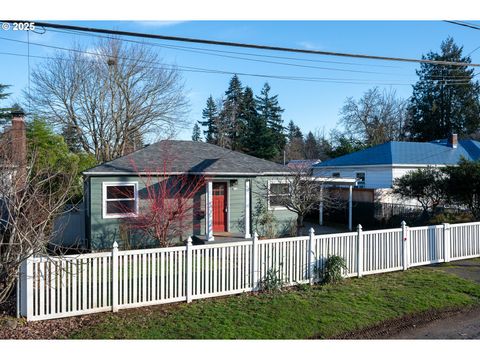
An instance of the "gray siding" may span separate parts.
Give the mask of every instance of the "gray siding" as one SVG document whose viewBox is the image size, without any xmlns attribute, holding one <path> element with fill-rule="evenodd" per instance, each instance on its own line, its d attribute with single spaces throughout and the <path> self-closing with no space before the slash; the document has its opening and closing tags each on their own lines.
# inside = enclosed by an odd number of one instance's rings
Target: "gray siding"
<svg viewBox="0 0 480 360">
<path fill-rule="evenodd" d="M 114 241 L 119 243 L 120 248 L 124 247 L 125 232 L 121 230 L 121 219 L 103 218 L 103 196 L 102 192 L 104 182 L 137 182 L 140 200 L 139 205 L 140 212 L 142 207 L 142 196 L 145 192 L 145 186 L 143 178 L 135 176 L 111 176 L 109 177 L 91 177 L 87 179 L 87 187 L 90 191 L 85 193 L 90 195 L 86 203 L 89 208 L 87 212 L 87 236 L 92 250 L 107 249 L 111 248 Z M 235 234 L 244 234 L 245 208 L 245 183 L 247 178 L 233 178 L 217 177 L 212 181 L 225 181 L 228 185 L 228 202 L 229 206 L 228 213 L 228 232 Z M 251 179 L 251 213 L 253 217 L 256 202 L 260 201 L 267 205 L 267 196 L 265 192 L 265 187 L 269 179 L 276 179 L 273 177 L 257 177 Z M 205 189 L 203 189 L 195 200 L 198 204 L 200 214 L 193 222 L 189 235 L 205 235 Z M 291 222 L 296 220 L 296 214 L 286 210 L 272 210 L 278 222 L 277 229 L 279 236 Z M 136 238 L 130 240 L 134 247 Z M 252 228 L 252 232 L 256 230 Z"/>
</svg>

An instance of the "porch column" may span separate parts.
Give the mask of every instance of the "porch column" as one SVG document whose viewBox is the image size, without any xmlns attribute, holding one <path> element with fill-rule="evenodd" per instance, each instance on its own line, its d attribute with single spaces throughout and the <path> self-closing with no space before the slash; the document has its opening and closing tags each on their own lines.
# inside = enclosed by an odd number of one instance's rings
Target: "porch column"
<svg viewBox="0 0 480 360">
<path fill-rule="evenodd" d="M 208 241 L 212 241 L 214 240 L 213 231 L 213 190 L 212 181 L 207 181 L 206 196 L 206 227 L 205 231 L 206 235 L 206 240 Z"/>
<path fill-rule="evenodd" d="M 352 231 L 352 188 L 353 188 L 351 184 L 349 187 L 349 220 L 349 230 Z"/>
<path fill-rule="evenodd" d="M 251 232 L 250 219 L 251 215 L 250 202 L 250 180 L 246 180 L 245 183 L 245 238 L 251 238 Z"/>
<path fill-rule="evenodd" d="M 323 209 L 324 205 L 323 196 L 323 184 L 320 188 L 320 196 L 319 213 L 319 225 L 323 226 Z"/>
</svg>

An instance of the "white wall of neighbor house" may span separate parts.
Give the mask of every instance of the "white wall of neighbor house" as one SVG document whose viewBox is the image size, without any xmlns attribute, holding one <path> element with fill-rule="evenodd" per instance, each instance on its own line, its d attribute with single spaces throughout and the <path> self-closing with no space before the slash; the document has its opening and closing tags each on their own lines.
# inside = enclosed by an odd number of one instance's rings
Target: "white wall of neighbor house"
<svg viewBox="0 0 480 360">
<path fill-rule="evenodd" d="M 336 173 L 340 173 L 338 177 L 347 178 L 356 178 L 358 173 L 365 173 L 365 183 L 364 188 L 388 188 L 392 186 L 392 168 L 388 166 L 382 167 L 368 167 L 356 166 L 354 167 L 322 167 L 314 169 L 314 176 L 331 177 Z"/>
</svg>

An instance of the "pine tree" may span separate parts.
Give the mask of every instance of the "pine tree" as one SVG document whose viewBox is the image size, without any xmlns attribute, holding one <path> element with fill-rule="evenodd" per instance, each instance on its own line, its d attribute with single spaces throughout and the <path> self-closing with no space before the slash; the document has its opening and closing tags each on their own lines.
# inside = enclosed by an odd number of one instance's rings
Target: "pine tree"
<svg viewBox="0 0 480 360">
<path fill-rule="evenodd" d="M 202 118 L 206 121 L 199 121 L 198 123 L 204 127 L 207 129 L 203 131 L 205 136 L 205 140 L 207 143 L 218 144 L 218 128 L 217 123 L 219 114 L 218 113 L 218 109 L 212 96 L 207 99 L 206 107 L 202 113 Z"/>
<path fill-rule="evenodd" d="M 239 135 L 241 125 L 238 120 L 239 115 L 242 104 L 243 95 L 243 87 L 237 75 L 234 75 L 230 81 L 229 86 L 225 94 L 225 98 L 223 104 L 222 117 L 226 123 L 229 142 L 228 146 L 233 150 L 239 149 L 241 147 Z"/>
<path fill-rule="evenodd" d="M 241 150 L 250 155 L 265 159 L 270 159 L 275 155 L 276 151 L 274 144 L 271 140 L 267 125 L 267 123 L 264 118 L 259 115 L 256 109 L 256 102 L 251 88 L 247 87 L 246 86 L 239 115 L 240 137 Z"/>
<path fill-rule="evenodd" d="M 196 123 L 195 123 L 193 128 L 192 139 L 194 141 L 201 142 L 201 131 L 199 125 Z"/>
<path fill-rule="evenodd" d="M 305 141 L 305 155 L 306 159 L 319 159 L 320 156 L 319 151 L 319 144 L 318 144 L 316 139 L 312 132 L 310 131 L 307 135 Z"/>
<path fill-rule="evenodd" d="M 408 126 L 411 138 L 415 140 L 426 141 L 445 138 L 452 132 L 462 135 L 470 134 L 478 130 L 480 123 L 480 105 L 479 101 L 480 89 L 479 83 L 473 80 L 474 70 L 464 66 L 439 65 L 428 63 L 422 63 L 417 73 L 419 80 L 414 86 L 409 108 L 409 114 L 410 120 Z M 430 60 L 471 63 L 470 57 L 461 55 L 463 48 L 456 45 L 451 37 L 441 43 L 441 54 L 431 52 L 422 58 Z"/>
<path fill-rule="evenodd" d="M 261 91 L 260 96 L 256 96 L 257 110 L 260 116 L 266 121 L 268 129 L 271 134 L 271 140 L 275 146 L 276 157 L 282 154 L 286 144 L 286 137 L 284 131 L 283 120 L 281 116 L 284 110 L 278 105 L 278 95 L 270 96 L 270 91 L 271 89 L 268 83 L 265 83 Z"/>
</svg>

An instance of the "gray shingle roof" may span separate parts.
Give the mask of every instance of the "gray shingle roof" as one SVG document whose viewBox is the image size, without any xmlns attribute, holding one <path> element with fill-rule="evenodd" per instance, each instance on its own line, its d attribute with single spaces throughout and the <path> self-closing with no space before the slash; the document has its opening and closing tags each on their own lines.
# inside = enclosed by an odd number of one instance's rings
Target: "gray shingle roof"
<svg viewBox="0 0 480 360">
<path fill-rule="evenodd" d="M 127 155 L 105 163 L 85 171 L 84 174 L 92 175 L 111 174 L 127 174 L 155 172 L 160 173 L 184 173 L 214 175 L 272 175 L 288 173 L 288 169 L 282 165 L 210 144 L 202 142 L 174 140 L 162 140 Z"/>
</svg>

